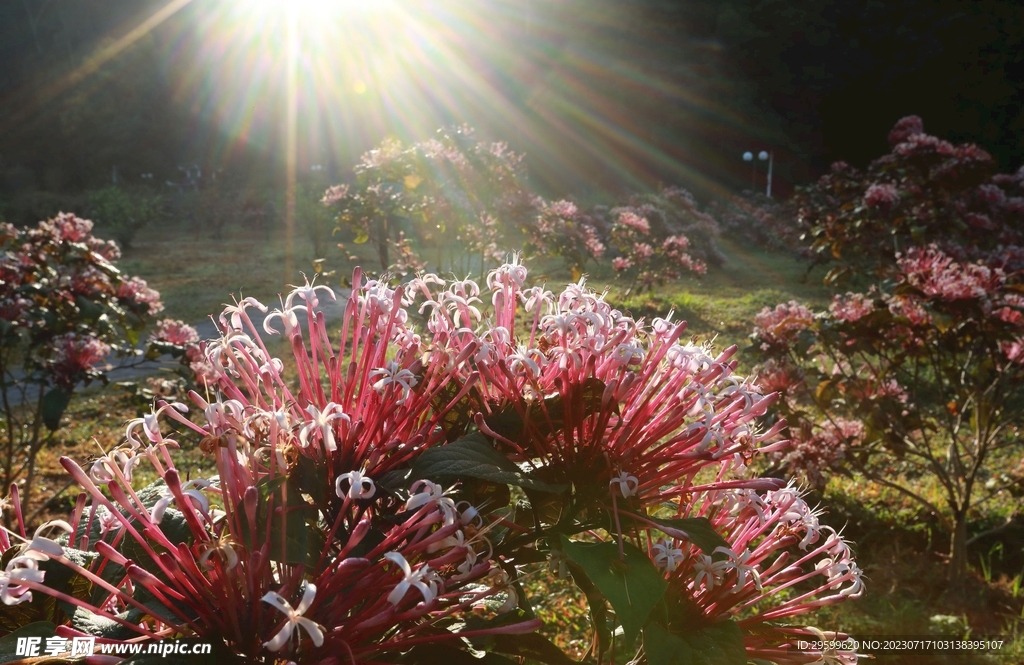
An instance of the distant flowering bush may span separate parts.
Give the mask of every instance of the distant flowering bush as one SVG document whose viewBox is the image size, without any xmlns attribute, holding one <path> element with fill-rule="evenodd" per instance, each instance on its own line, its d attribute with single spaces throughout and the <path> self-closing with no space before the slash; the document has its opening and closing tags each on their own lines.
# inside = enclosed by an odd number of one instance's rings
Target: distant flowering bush
<svg viewBox="0 0 1024 665">
<path fill-rule="evenodd" d="M 795 301 L 789 301 L 788 303 L 780 304 L 773 309 L 765 308 L 755 317 L 755 336 L 761 340 L 764 345 L 786 345 L 792 343 L 800 332 L 810 327 L 813 322 L 813 314 L 809 309 Z"/>
<path fill-rule="evenodd" d="M 678 279 L 686 273 L 705 274 L 707 261 L 719 265 L 723 260 L 714 243 L 719 231 L 714 218 L 699 210 L 690 192 L 677 187 L 666 187 L 653 194 L 630 196 L 626 205 L 614 207 L 597 206 L 585 211 L 572 202 L 565 200 L 550 202 L 535 197 L 534 205 L 538 213 L 533 223 L 523 226 L 529 240 L 528 249 L 533 254 L 561 257 L 576 279 L 582 275 L 585 263 L 610 258 L 614 272 L 631 279 L 630 287 L 648 288 Z"/>
<path fill-rule="evenodd" d="M 2 600 L 18 611 L 4 628 L 49 620 L 61 635 L 91 634 L 111 643 L 181 636 L 210 641 L 223 663 L 432 663 L 465 661 L 470 652 L 492 651 L 482 661 L 509 662 L 499 653 L 554 664 L 570 660 L 541 635 L 520 581 L 529 566 L 547 561 L 553 574 L 570 575 L 591 604 L 597 662 L 670 663 L 676 654 L 716 653 L 716 664 L 745 665 L 751 658 L 783 663 L 854 662 L 856 656 L 805 646 L 820 630 L 801 626 L 796 616 L 861 594 L 861 578 L 848 546 L 786 481 L 752 476 L 747 465 L 761 453 L 781 453 L 789 444 L 776 439 L 784 421 L 764 430 L 759 425 L 777 398 L 735 374 L 734 347 L 717 354 L 682 340 L 686 325 L 658 318 L 648 327 L 614 309 L 580 280 L 557 293 L 527 284 L 528 271 L 514 259 L 477 282 L 420 274 L 400 287 L 355 273 L 342 321 L 330 332 L 318 305 L 337 296 L 325 286 L 306 284 L 296 289 L 257 327 L 248 312 L 268 308 L 248 297 L 220 316 L 221 338 L 205 345 L 209 398 L 191 392 L 190 403 L 165 403 L 127 426 L 127 442 L 84 469 L 67 458 L 61 462 L 83 490 L 68 521 L 45 524 L 30 537 L 13 502 L 19 528 L 0 531 Z M 170 452 L 178 445 L 197 445 L 216 465 L 216 475 L 186 479 Z M 264 339 L 279 333 L 289 341 L 288 363 L 272 355 Z M 141 489 L 132 485 L 140 464 L 151 468 L 161 480 Z"/>
<path fill-rule="evenodd" d="M 532 202 L 535 212 L 530 222 L 522 226 L 528 238 L 527 250 L 534 255 L 560 258 L 577 280 L 582 275 L 586 263 L 604 258 L 607 248 L 600 229 L 596 225 L 592 214 L 583 211 L 574 202 L 567 200 L 548 201 L 536 196 Z"/>
<path fill-rule="evenodd" d="M 936 243 L 945 251 L 959 253 L 958 260 L 995 259 L 1019 255 L 1024 236 L 1024 171 L 1013 174 L 995 174 L 996 164 L 989 154 L 974 144 L 956 145 L 925 133 L 923 123 L 916 115 L 901 119 L 888 135 L 891 152 L 872 162 L 864 171 L 839 162 L 814 185 L 799 190 L 791 202 L 810 250 L 819 264 L 839 262 L 826 278 L 831 282 L 849 276 L 853 270 L 889 269 L 895 252 L 906 252 L 910 247 Z"/>
<path fill-rule="evenodd" d="M 786 201 L 769 198 L 763 194 L 746 192 L 742 195 L 734 195 L 720 201 L 710 203 L 706 211 L 716 219 L 722 232 L 728 234 L 730 238 L 775 250 L 783 250 L 795 253 L 801 253 L 800 230 L 796 222 L 796 210 Z"/>
<path fill-rule="evenodd" d="M 753 337 L 767 362 L 761 372 L 762 383 L 782 392 L 781 412 L 787 416 L 793 447 L 775 458 L 814 484 L 821 484 L 828 471 L 856 474 L 903 492 L 935 516 L 950 533 L 950 581 L 960 584 L 965 571 L 969 521 L 971 512 L 988 500 L 1006 493 L 1018 496 L 1024 489 L 1024 475 L 1020 474 L 1022 451 L 1016 432 L 1023 423 L 1020 401 L 1024 396 L 1024 301 L 1014 277 L 998 265 L 958 260 L 935 245 L 913 248 L 895 257 L 893 277 L 866 292 L 836 296 L 827 312 L 814 313 L 793 301 L 758 314 Z M 943 490 L 939 500 L 928 499 L 914 488 L 913 478 L 932 476 Z"/>
<path fill-rule="evenodd" d="M 123 276 L 113 264 L 121 257 L 117 244 L 94 237 L 92 221 L 63 213 L 32 228 L 21 229 L 9 224 L 0 224 L 0 390 L 2 397 L 3 462 L 0 477 L 5 487 L 18 480 L 23 481 L 23 500 L 30 500 L 37 453 L 52 437 L 77 384 L 104 378 L 105 362 L 110 355 L 134 355 L 138 334 L 152 315 L 162 310 L 159 294 L 139 278 Z"/>
<path fill-rule="evenodd" d="M 355 244 L 373 243 L 382 269 L 409 276 L 426 265 L 426 257 L 432 250 L 439 268 L 447 262 L 453 270 L 465 272 L 469 266 L 465 256 L 478 258 L 484 265 L 501 263 L 503 253 L 497 248 L 510 244 L 509 233 L 516 231 L 531 219 L 533 197 L 525 187 L 522 156 L 511 151 L 505 143 L 479 140 L 470 126 L 463 126 L 438 132 L 435 138 L 406 146 L 396 140 L 388 140 L 364 155 L 354 170 L 355 180 L 351 185 L 338 185 L 328 189 L 321 202 L 335 212 L 338 226 L 355 234 Z M 416 241 L 420 254 L 413 250 L 411 241 Z"/>
</svg>

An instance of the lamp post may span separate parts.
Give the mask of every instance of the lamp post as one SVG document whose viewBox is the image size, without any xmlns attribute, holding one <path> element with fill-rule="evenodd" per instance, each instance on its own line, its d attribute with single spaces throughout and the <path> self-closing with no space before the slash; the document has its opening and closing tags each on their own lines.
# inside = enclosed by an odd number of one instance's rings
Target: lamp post
<svg viewBox="0 0 1024 665">
<path fill-rule="evenodd" d="M 758 153 L 758 161 L 768 161 L 768 169 L 766 191 L 767 198 L 771 198 L 771 190 L 773 166 L 773 152 L 769 152 L 763 150 Z M 754 160 L 754 154 L 750 151 L 743 152 L 743 161 L 751 162 L 752 174 L 752 189 L 756 189 L 756 166 Z"/>
</svg>

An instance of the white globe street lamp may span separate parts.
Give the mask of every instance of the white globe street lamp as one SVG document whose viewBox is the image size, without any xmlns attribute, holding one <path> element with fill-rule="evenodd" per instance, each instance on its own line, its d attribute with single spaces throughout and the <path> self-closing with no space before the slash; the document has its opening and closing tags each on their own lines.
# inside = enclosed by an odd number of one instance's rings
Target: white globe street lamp
<svg viewBox="0 0 1024 665">
<path fill-rule="evenodd" d="M 773 166 L 773 152 L 761 150 L 758 154 L 758 160 L 763 161 L 769 161 L 768 168 L 766 191 L 767 198 L 771 198 L 771 190 Z M 756 166 L 754 162 L 754 154 L 750 151 L 745 151 L 742 156 L 743 160 L 747 162 L 751 162 L 752 172 L 752 189 L 756 188 Z"/>
</svg>

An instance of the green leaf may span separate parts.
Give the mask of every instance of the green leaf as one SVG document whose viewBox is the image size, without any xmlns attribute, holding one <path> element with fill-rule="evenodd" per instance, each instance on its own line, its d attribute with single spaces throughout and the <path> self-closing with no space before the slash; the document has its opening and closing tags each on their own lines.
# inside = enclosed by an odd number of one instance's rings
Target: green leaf
<svg viewBox="0 0 1024 665">
<path fill-rule="evenodd" d="M 557 646 L 548 639 L 538 633 L 531 633 L 522 635 L 495 635 L 492 649 L 515 656 L 521 656 L 550 665 L 577 665 L 576 661 L 572 660 Z"/>
<path fill-rule="evenodd" d="M 682 635 L 673 634 L 656 624 L 649 624 L 644 629 L 644 649 L 649 665 L 747 665 L 748 661 L 741 630 L 734 621 L 729 620 L 687 632 Z"/>
<path fill-rule="evenodd" d="M 494 653 L 487 653 L 482 658 L 478 658 L 467 652 L 452 646 L 437 644 L 428 644 L 415 647 L 407 653 L 398 661 L 404 665 L 435 665 L 440 662 L 449 665 L 515 665 L 514 661 Z"/>
<path fill-rule="evenodd" d="M 546 397 L 541 404 L 531 404 L 525 407 L 525 419 L 513 405 L 485 418 L 487 425 L 494 431 L 512 441 L 521 441 L 528 425 L 536 436 L 546 437 L 565 428 L 566 406 L 571 410 L 573 419 L 578 422 L 600 411 L 606 385 L 597 378 L 589 377 L 579 384 L 570 384 L 560 393 Z M 618 414 L 618 404 L 612 406 L 614 412 Z"/>
<path fill-rule="evenodd" d="M 365 244 L 369 240 L 369 236 L 367 232 L 363 229 L 359 229 L 356 234 L 356 236 L 353 240 L 354 244 Z"/>
<path fill-rule="evenodd" d="M 11 663 L 21 661 L 26 657 L 22 655 L 16 655 L 18 638 L 35 637 L 44 638 L 39 647 L 42 655 L 46 637 L 54 637 L 56 627 L 53 623 L 46 621 L 38 621 L 21 627 L 0 639 L 0 663 Z"/>
<path fill-rule="evenodd" d="M 539 633 L 534 632 L 525 634 L 492 634 L 470 638 L 471 645 L 479 651 L 494 651 L 527 658 L 551 665 L 574 665 L 575 661 L 571 660 L 562 650 Z M 465 631 L 484 631 L 489 628 L 495 628 L 517 624 L 535 618 L 532 614 L 520 608 L 489 619 L 471 616 L 466 619 Z M 439 660 L 431 662 L 443 662 Z"/>
<path fill-rule="evenodd" d="M 122 640 L 138 637 L 139 633 L 113 620 L 94 613 L 80 606 L 74 606 L 74 612 L 71 618 L 72 626 L 76 629 L 88 634 L 107 639 Z M 118 617 L 133 623 L 140 623 L 147 615 L 137 608 L 132 607 L 126 612 L 120 613 Z M 170 619 L 172 623 L 181 623 L 181 618 L 171 613 Z M 158 614 L 152 614 L 153 618 L 165 618 Z"/>
<path fill-rule="evenodd" d="M 410 480 L 411 469 L 397 469 L 387 472 L 379 477 L 375 482 L 377 486 L 393 494 L 407 491 L 412 481 Z"/>
<path fill-rule="evenodd" d="M 41 408 L 41 413 L 45 426 L 51 430 L 56 430 L 59 426 L 61 417 L 69 403 L 72 393 L 64 388 L 58 387 L 54 387 L 44 395 Z"/>
<path fill-rule="evenodd" d="M 590 543 L 574 542 L 562 535 L 561 540 L 566 555 L 581 568 L 611 604 L 624 631 L 627 649 L 632 645 L 654 607 L 660 602 L 668 587 L 667 583 L 644 552 L 627 543 L 622 544 L 625 561 L 619 558 L 619 545 L 615 543 Z"/>
<path fill-rule="evenodd" d="M 648 665 L 693 665 L 694 657 L 692 648 L 682 639 L 669 633 L 663 628 L 655 624 L 649 624 L 644 629 L 644 652 L 647 658 Z"/>
<path fill-rule="evenodd" d="M 104 308 L 98 303 L 80 295 L 75 297 L 75 303 L 79 310 L 81 318 L 86 321 L 97 321 L 104 313 Z"/>
<path fill-rule="evenodd" d="M 262 537 L 264 524 L 270 523 L 268 538 L 270 546 L 269 556 L 271 560 L 291 564 L 316 564 L 324 544 L 324 534 L 314 526 L 318 511 L 303 499 L 296 481 L 283 476 L 277 476 L 272 479 L 263 479 L 256 484 L 259 495 L 257 511 L 258 534 Z M 243 540 L 251 550 L 259 550 L 264 543 L 254 542 L 249 532 L 248 520 L 244 519 L 240 521 Z M 271 502 L 274 507 L 271 515 Z"/>
<path fill-rule="evenodd" d="M 567 490 L 566 486 L 543 482 L 522 471 L 518 466 L 491 446 L 481 433 L 473 433 L 455 442 L 424 451 L 412 466 L 412 478 L 428 478 L 439 482 L 467 478 L 473 478 L 552 493 L 559 493 Z"/>
<path fill-rule="evenodd" d="M 717 547 L 729 547 L 729 543 L 716 531 L 709 520 L 703 517 L 687 518 L 665 519 L 646 517 L 646 520 L 666 527 L 684 532 L 689 536 L 689 540 L 700 548 L 705 554 L 711 555 Z"/>
<path fill-rule="evenodd" d="M 290 477 L 294 482 L 299 491 L 310 496 L 316 505 L 325 506 L 328 502 L 328 491 L 327 470 L 326 465 L 318 464 L 310 457 L 299 454 L 297 466 L 290 472 Z"/>
</svg>

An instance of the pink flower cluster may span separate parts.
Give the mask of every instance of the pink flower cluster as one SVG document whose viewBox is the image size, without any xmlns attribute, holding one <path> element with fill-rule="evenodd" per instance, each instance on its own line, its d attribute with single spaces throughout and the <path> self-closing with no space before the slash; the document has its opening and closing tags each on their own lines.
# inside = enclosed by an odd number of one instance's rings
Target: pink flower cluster
<svg viewBox="0 0 1024 665">
<path fill-rule="evenodd" d="M 195 328 L 179 320 L 169 319 L 162 319 L 156 323 L 156 329 L 150 334 L 150 341 L 163 343 L 185 347 L 197 344 L 200 340 L 199 334 Z"/>
<path fill-rule="evenodd" d="M 803 379 L 798 368 L 789 363 L 779 359 L 771 358 L 761 365 L 757 371 L 757 382 L 767 393 L 779 393 L 784 395 L 797 388 L 803 384 Z"/>
<path fill-rule="evenodd" d="M 326 206 L 333 206 L 343 201 L 349 192 L 349 186 L 345 184 L 340 184 L 329 187 L 325 192 L 321 200 L 321 203 Z"/>
<path fill-rule="evenodd" d="M 887 138 L 889 145 L 894 147 L 906 141 L 912 136 L 924 133 L 923 121 L 919 116 L 914 115 L 901 118 L 889 132 Z"/>
<path fill-rule="evenodd" d="M 635 230 L 642 235 L 648 235 L 651 229 L 650 224 L 646 218 L 630 210 L 624 210 L 619 212 L 617 221 L 618 223 Z"/>
<path fill-rule="evenodd" d="M 794 341 L 799 333 L 812 325 L 814 320 L 814 315 L 808 308 L 795 301 L 791 301 L 777 305 L 775 308 L 764 308 L 755 318 L 755 333 L 765 344 L 789 344 Z"/>
<path fill-rule="evenodd" d="M 859 320 L 868 315 L 875 310 L 874 299 L 863 294 L 853 293 L 848 292 L 845 296 L 835 295 L 829 309 L 833 317 L 841 321 L 852 322 Z"/>
<path fill-rule="evenodd" d="M 689 238 L 681 233 L 666 234 L 674 225 L 669 223 L 669 213 L 660 209 L 652 203 L 648 202 L 633 206 L 616 208 L 610 211 L 612 221 L 609 232 L 609 243 L 618 254 L 613 260 L 613 267 L 620 275 L 632 271 L 634 282 L 644 288 L 651 288 L 677 278 L 688 271 L 702 276 L 707 271 L 704 262 L 694 257 L 692 244 Z M 668 197 L 662 193 L 662 199 L 675 201 L 690 208 L 694 206 L 691 196 L 683 196 L 684 189 L 670 190 Z M 707 216 L 693 208 L 692 215 Z M 657 220 L 656 224 L 649 220 Z"/>
<path fill-rule="evenodd" d="M 892 207 L 899 199 L 899 193 L 896 187 L 890 184 L 884 183 L 879 184 L 877 183 L 869 186 L 864 196 L 864 202 L 867 207 L 886 210 Z"/>
<path fill-rule="evenodd" d="M 837 417 L 812 426 L 792 428 L 792 448 L 775 456 L 779 462 L 793 472 L 801 474 L 802 478 L 816 488 L 824 488 L 830 474 L 835 472 L 838 466 L 844 459 L 849 449 L 863 443 L 864 433 L 864 426 L 862 422 Z"/>
<path fill-rule="evenodd" d="M 110 343 L 123 341 L 117 331 L 139 326 L 138 319 L 127 319 L 125 311 L 144 317 L 163 308 L 159 295 L 138 278 L 122 276 L 112 263 L 120 254 L 116 244 L 92 236 L 92 222 L 67 213 L 60 213 L 54 218 L 40 223 L 34 228 L 19 229 L 9 224 L 0 224 L 0 249 L 8 259 L 0 263 L 0 318 L 5 324 L 0 340 L 8 348 L 21 347 L 27 377 L 39 370 L 52 375 L 49 379 L 69 389 L 91 372 L 111 351 Z"/>
<path fill-rule="evenodd" d="M 160 299 L 160 295 L 156 290 L 149 288 L 145 280 L 138 277 L 133 277 L 122 281 L 117 290 L 117 297 L 127 302 L 142 304 L 146 306 L 147 313 L 152 316 L 163 310 L 163 305 Z"/>
<path fill-rule="evenodd" d="M 222 336 L 203 349 L 211 374 L 207 398 L 191 392 L 190 406 L 171 402 L 128 424 L 125 445 L 99 458 L 87 472 L 68 458 L 61 462 L 83 489 L 61 543 L 39 534 L 23 551 L 75 572 L 103 592 L 91 599 L 71 597 L 45 585 L 52 573 L 4 578 L 17 589 L 4 600 L 14 605 L 32 593 L 52 594 L 147 641 L 173 633 L 210 640 L 260 662 L 385 662 L 392 654 L 439 642 L 457 646 L 469 638 L 534 631 L 540 621 L 490 617 L 516 608 L 517 542 L 560 556 L 557 540 L 520 526 L 502 506 L 452 499 L 457 491 L 416 475 L 418 459 L 478 440 L 485 460 L 502 454 L 517 476 L 543 480 L 592 516 L 604 511 L 619 528 L 578 527 L 609 543 L 629 541 L 697 611 L 702 626 L 736 616 L 749 656 L 785 663 L 811 662 L 822 652 L 799 648 L 795 640 L 813 629 L 778 627 L 778 622 L 861 594 L 860 574 L 845 544 L 785 482 L 749 476 L 746 465 L 758 454 L 783 452 L 788 442 L 775 440 L 785 421 L 765 430 L 757 425 L 777 398 L 735 373 L 735 346 L 720 353 L 683 341 L 686 325 L 657 317 L 649 327 L 619 312 L 580 281 L 556 293 L 527 285 L 528 272 L 515 260 L 488 274 L 485 285 L 423 273 L 399 288 L 355 273 L 341 323 L 330 332 L 319 305 L 337 296 L 326 286 L 300 285 L 257 327 L 248 311 L 269 309 L 251 297 L 228 308 L 220 318 Z M 645 506 L 673 506 L 676 517 L 706 519 L 729 545 L 704 552 L 684 530 L 650 520 Z M 169 452 L 187 437 L 213 460 L 217 474 L 184 481 Z M 132 486 L 137 465 L 150 465 L 161 481 L 140 491 Z M 285 335 L 290 365 L 272 355 L 264 336 Z M 16 534 L 0 529 L 0 552 L 9 549 Z M 157 613 L 139 601 L 141 590 L 161 603 Z M 166 335 L 185 340 L 188 331 L 167 324 Z M 70 619 L 61 634 L 80 631 Z M 180 434 L 164 434 L 170 419 Z"/>
<path fill-rule="evenodd" d="M 864 589 L 862 574 L 847 543 L 833 529 L 820 524 L 821 511 L 811 508 L 793 485 L 765 492 L 739 488 L 709 492 L 694 497 L 677 511 L 680 517 L 706 517 L 729 545 L 704 553 L 685 540 L 671 539 L 659 543 L 670 587 L 697 611 L 690 620 L 698 625 L 711 625 L 733 617 L 744 632 L 747 657 L 787 665 L 827 662 L 821 650 L 808 650 L 799 644 L 809 635 L 821 632 L 794 624 L 791 619 L 809 611 L 860 596 Z M 856 656 L 849 660 L 830 661 L 856 663 Z"/>
<path fill-rule="evenodd" d="M 49 345 L 51 354 L 47 362 L 56 383 L 70 390 L 84 375 L 94 369 L 111 351 L 111 346 L 91 334 L 67 333 L 53 339 Z"/>
<path fill-rule="evenodd" d="M 926 297 L 950 301 L 983 298 L 990 292 L 999 288 L 1005 283 L 1005 276 L 1002 270 L 990 268 L 980 263 L 959 264 L 935 245 L 924 248 L 913 248 L 897 259 L 901 281 L 922 291 Z"/>
<path fill-rule="evenodd" d="M 796 209 L 804 238 L 811 239 L 809 249 L 822 264 L 836 260 L 868 270 L 892 267 L 892 246 L 907 247 L 934 243 L 961 246 L 966 260 L 980 259 L 997 246 L 1024 245 L 1024 203 L 1020 202 L 1022 173 L 995 175 L 996 163 L 988 152 L 973 144 L 956 144 L 925 133 L 920 118 L 910 117 L 900 120 L 889 135 L 892 151 L 871 162 L 864 171 L 850 167 L 832 170 L 811 187 L 798 191 L 791 205 Z M 876 213 L 865 216 L 865 209 Z"/>
</svg>

